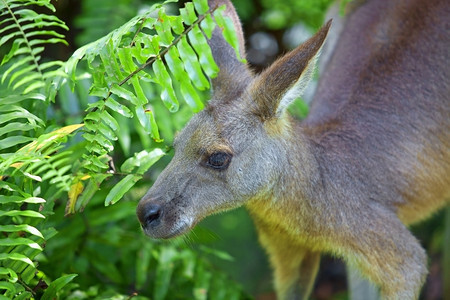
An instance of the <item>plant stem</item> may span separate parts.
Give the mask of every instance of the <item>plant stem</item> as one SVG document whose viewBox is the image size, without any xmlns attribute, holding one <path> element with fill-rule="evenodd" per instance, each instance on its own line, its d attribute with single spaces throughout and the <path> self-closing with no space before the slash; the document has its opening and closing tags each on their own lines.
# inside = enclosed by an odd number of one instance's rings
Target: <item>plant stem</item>
<svg viewBox="0 0 450 300">
<path fill-rule="evenodd" d="M 205 14 L 199 16 L 197 20 L 191 25 L 182 32 L 179 36 L 174 39 L 172 43 L 163 50 L 156 56 L 149 59 L 141 66 L 137 69 L 131 73 L 118 83 L 119 86 L 121 86 L 127 82 L 135 75 L 157 60 L 161 58 L 174 46 L 185 36 L 196 26 L 202 22 L 206 17 L 208 15 L 213 13 L 219 6 L 215 6 L 214 8 L 210 8 Z M 107 96 L 102 100 L 106 101 L 112 94 L 111 90 L 109 90 Z"/>
</svg>

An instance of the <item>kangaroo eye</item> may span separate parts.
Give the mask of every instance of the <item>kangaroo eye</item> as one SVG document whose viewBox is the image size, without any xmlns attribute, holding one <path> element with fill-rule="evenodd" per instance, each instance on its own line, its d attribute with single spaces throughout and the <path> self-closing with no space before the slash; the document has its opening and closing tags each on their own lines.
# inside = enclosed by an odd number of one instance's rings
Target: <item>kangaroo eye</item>
<svg viewBox="0 0 450 300">
<path fill-rule="evenodd" d="M 216 152 L 211 155 L 210 155 L 206 164 L 206 165 L 215 169 L 221 170 L 227 168 L 231 160 L 231 155 L 225 152 Z"/>
</svg>

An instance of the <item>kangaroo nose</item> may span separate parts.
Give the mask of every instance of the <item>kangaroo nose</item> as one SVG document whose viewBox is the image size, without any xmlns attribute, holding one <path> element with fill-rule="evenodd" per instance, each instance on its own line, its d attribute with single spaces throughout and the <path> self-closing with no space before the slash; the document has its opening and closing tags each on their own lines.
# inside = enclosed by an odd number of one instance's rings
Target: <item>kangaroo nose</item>
<svg viewBox="0 0 450 300">
<path fill-rule="evenodd" d="M 150 203 L 148 202 L 143 205 L 139 205 L 138 210 L 138 218 L 143 228 L 153 227 L 156 226 L 160 223 L 162 215 L 162 206 L 156 203 Z"/>
</svg>

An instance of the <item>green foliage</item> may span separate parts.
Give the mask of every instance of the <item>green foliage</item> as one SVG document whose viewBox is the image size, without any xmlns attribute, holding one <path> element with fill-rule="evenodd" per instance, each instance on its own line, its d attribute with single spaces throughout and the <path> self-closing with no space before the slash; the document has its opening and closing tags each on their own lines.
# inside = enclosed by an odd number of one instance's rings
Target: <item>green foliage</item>
<svg viewBox="0 0 450 300">
<path fill-rule="evenodd" d="M 169 243 L 159 242 L 150 242 L 138 229 L 138 224 L 134 214 L 136 204 L 130 201 L 121 201 L 105 208 L 103 202 L 108 191 L 98 191 L 82 214 L 76 214 L 62 221 L 56 217 L 65 211 L 63 207 L 56 209 L 55 214 L 48 219 L 51 224 L 58 224 L 59 236 L 48 243 L 43 254 L 40 258 L 42 271 L 49 276 L 65 272 L 79 275 L 60 292 L 60 299 L 100 299 L 113 298 L 124 299 L 136 292 L 142 299 L 196 299 L 194 295 L 198 278 L 204 273 L 210 276 L 209 287 L 203 291 L 208 295 L 220 292 L 216 291 L 227 285 L 227 293 L 235 293 L 242 299 L 242 290 L 221 272 L 212 268 L 209 262 L 209 256 L 220 256 L 221 252 L 213 251 L 203 247 L 196 251 L 185 246 L 185 242 L 181 239 L 174 240 Z M 220 283 L 211 284 L 216 276 L 221 278 Z M 58 265 L 51 264 L 50 261 L 59 261 Z"/>
<path fill-rule="evenodd" d="M 100 38 L 108 34 L 111 30 L 119 27 L 136 15 L 141 4 L 139 0 L 118 0 L 114 1 L 106 0 L 87 1 L 85 0 L 81 2 L 81 14 L 77 15 L 74 21 L 74 26 L 81 31 L 75 35 L 75 41 L 77 45 L 84 45 Z"/>
<path fill-rule="evenodd" d="M 327 0 L 303 0 L 301 1 L 291 0 L 279 2 L 265 0 L 261 2 L 266 9 L 262 16 L 263 22 L 268 28 L 275 29 L 280 29 L 290 25 L 300 20 L 313 27 L 319 27 L 322 23 L 322 17 L 326 7 L 333 1 Z"/>
<path fill-rule="evenodd" d="M 21 58 L 10 65 L 3 73 L 1 80 L 2 85 L 6 83 L 8 87 L 14 91 L 20 90 L 24 95 L 45 87 L 48 95 L 52 95 L 48 89 L 52 86 L 47 83 L 58 74 L 58 67 L 62 65 L 62 61 L 41 62 L 41 55 L 45 48 L 45 44 L 60 43 L 67 44 L 63 35 L 52 29 L 56 28 L 68 30 L 67 26 L 55 16 L 46 14 L 39 14 L 28 7 L 33 4 L 43 6 L 52 11 L 56 9 L 47 1 L 20 1 L 2 0 L 0 8 L 2 17 L 1 23 L 2 27 L 0 31 L 1 36 L 0 43 L 2 46 L 6 44 L 9 49 L 7 53 L 1 61 L 2 66 L 20 55 Z"/>
<path fill-rule="evenodd" d="M 310 27 L 317 29 L 324 23 L 324 17 L 326 10 L 334 1 L 330 0 L 290 0 L 278 1 L 264 0 L 258 1 L 258 5 L 254 5 L 251 1 L 241 0 L 235 0 L 233 2 L 237 8 L 239 14 L 244 21 L 258 19 L 263 27 L 269 30 L 278 30 L 285 29 L 300 21 Z M 352 0 L 345 0 L 341 2 L 341 7 L 343 7 Z"/>
<path fill-rule="evenodd" d="M 43 250 L 43 243 L 56 234 L 53 228 L 45 226 L 45 219 L 51 212 L 52 203 L 57 195 L 69 188 L 70 156 L 59 154 L 50 156 L 61 148 L 60 144 L 77 126 L 53 131 L 51 126 L 47 127 L 45 121 L 45 109 L 56 94 L 52 90 L 52 85 L 56 76 L 63 75 L 59 68 L 64 64 L 59 61 L 43 62 L 41 55 L 46 45 L 54 43 L 66 43 L 62 34 L 56 32 L 52 28 L 67 29 L 63 22 L 51 15 L 38 14 L 31 9 L 30 4 L 39 5 L 54 11 L 54 7 L 47 1 L 1 1 L 0 6 L 2 30 L 0 42 L 2 53 L 6 53 L 1 60 L 2 70 L 0 100 L 0 180 L 0 220 L 2 235 L 0 242 L 0 274 L 2 295 L 8 298 L 29 298 L 33 292 L 28 286 L 38 284 L 36 258 Z M 45 182 L 48 188 L 43 190 Z M 20 148 L 25 143 L 29 144 Z"/>
<path fill-rule="evenodd" d="M 144 296 L 138 298 L 172 299 L 183 298 L 203 299 L 210 295 L 222 295 L 218 299 L 241 298 L 241 288 L 212 267 L 201 255 L 177 242 L 170 244 L 149 242 L 141 233 L 134 214 L 135 202 L 121 201 L 133 187 L 138 191 L 139 181 L 154 164 L 165 155 L 163 137 L 170 143 L 176 130 L 183 126 L 186 116 L 170 122 L 169 114 L 179 111 L 197 112 L 203 108 L 209 80 L 219 72 L 201 29 L 209 36 L 215 26 L 211 16 L 214 12 L 204 0 L 187 3 L 178 15 L 166 14 L 166 5 L 156 4 L 103 37 L 78 49 L 68 61 L 46 60 L 43 55 L 47 45 L 57 43 L 67 44 L 60 31 L 69 29 L 59 18 L 42 11 L 56 11 L 50 0 L 0 0 L 0 52 L 2 56 L 0 70 L 0 230 L 0 299 L 64 299 L 127 298 L 138 292 Z M 224 35 L 235 45 L 230 27 L 224 24 Z M 122 165 L 117 172 L 115 164 Z M 134 139 L 141 143 L 137 148 Z M 179 102 L 183 98 L 187 105 Z"/>
<path fill-rule="evenodd" d="M 179 92 L 195 113 L 204 107 L 198 91 L 209 88 L 209 83 L 203 72 L 211 77 L 216 76 L 218 69 L 214 62 L 205 37 L 199 30 L 200 23 L 204 20 L 210 29 L 215 26 L 207 16 L 212 13 L 205 1 L 197 1 L 197 5 L 188 3 L 178 16 L 170 16 L 165 13 L 164 5 L 157 4 L 143 14 L 139 15 L 104 37 L 78 49 L 68 61 L 64 69 L 69 76 L 72 89 L 77 80 L 76 67 L 80 61 L 85 61 L 92 78 L 90 94 L 99 97 L 98 101 L 89 104 L 88 112 L 84 119 L 85 129 L 83 136 L 87 143 L 86 148 L 89 153 L 83 154 L 85 174 L 80 174 L 81 177 L 89 176 L 99 184 L 108 177 L 104 174 L 109 168 L 110 159 L 108 155 L 114 148 L 113 142 L 119 138 L 116 133 L 119 126 L 111 115 L 112 111 L 126 118 L 136 118 L 143 133 L 150 135 L 156 143 L 161 141 L 154 113 L 149 104 L 148 97 L 157 93 L 168 110 L 172 112 L 179 111 L 179 101 L 175 91 Z M 140 173 L 127 176 L 118 184 L 122 190 L 115 189 L 111 191 L 115 195 L 107 195 L 107 204 L 116 201 L 139 180 L 145 170 Z M 193 6 L 205 14 L 197 17 Z M 157 17 L 150 16 L 157 11 Z M 143 86 L 144 82 L 152 83 Z M 224 32 L 230 31 L 228 26 Z M 173 81 L 172 76 L 179 80 Z"/>
</svg>

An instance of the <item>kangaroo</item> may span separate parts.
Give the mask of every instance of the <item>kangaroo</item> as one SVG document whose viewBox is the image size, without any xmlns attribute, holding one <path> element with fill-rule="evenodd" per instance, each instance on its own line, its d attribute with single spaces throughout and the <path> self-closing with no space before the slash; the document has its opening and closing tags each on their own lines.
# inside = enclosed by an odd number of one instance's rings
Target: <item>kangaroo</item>
<svg viewBox="0 0 450 300">
<path fill-rule="evenodd" d="M 267 252 L 274 271 L 275 288 L 279 299 L 307 299 L 311 292 L 322 252 L 331 253 L 341 258 L 380 288 L 382 299 L 417 299 L 427 274 L 427 259 L 425 251 L 406 226 L 424 219 L 448 204 L 450 197 L 450 7 L 446 0 L 408 1 L 368 0 L 349 12 L 338 41 L 323 73 L 308 117 L 302 123 L 289 116 L 286 109 L 304 90 L 313 74 L 317 58 L 332 23 L 327 23 L 310 39 L 275 62 L 260 74 L 255 74 L 236 58 L 235 52 L 223 39 L 217 27 L 208 43 L 221 72 L 212 81 L 213 91 L 212 98 L 205 109 L 194 116 L 174 141 L 175 156 L 137 206 L 137 215 L 145 233 L 152 238 L 169 238 L 185 233 L 208 215 L 245 205 L 255 222 L 261 243 Z M 233 5 L 228 0 L 209 0 L 210 7 L 226 4 L 226 14 L 233 22 L 239 35 L 240 55 L 246 57 L 241 26 Z"/>
</svg>

